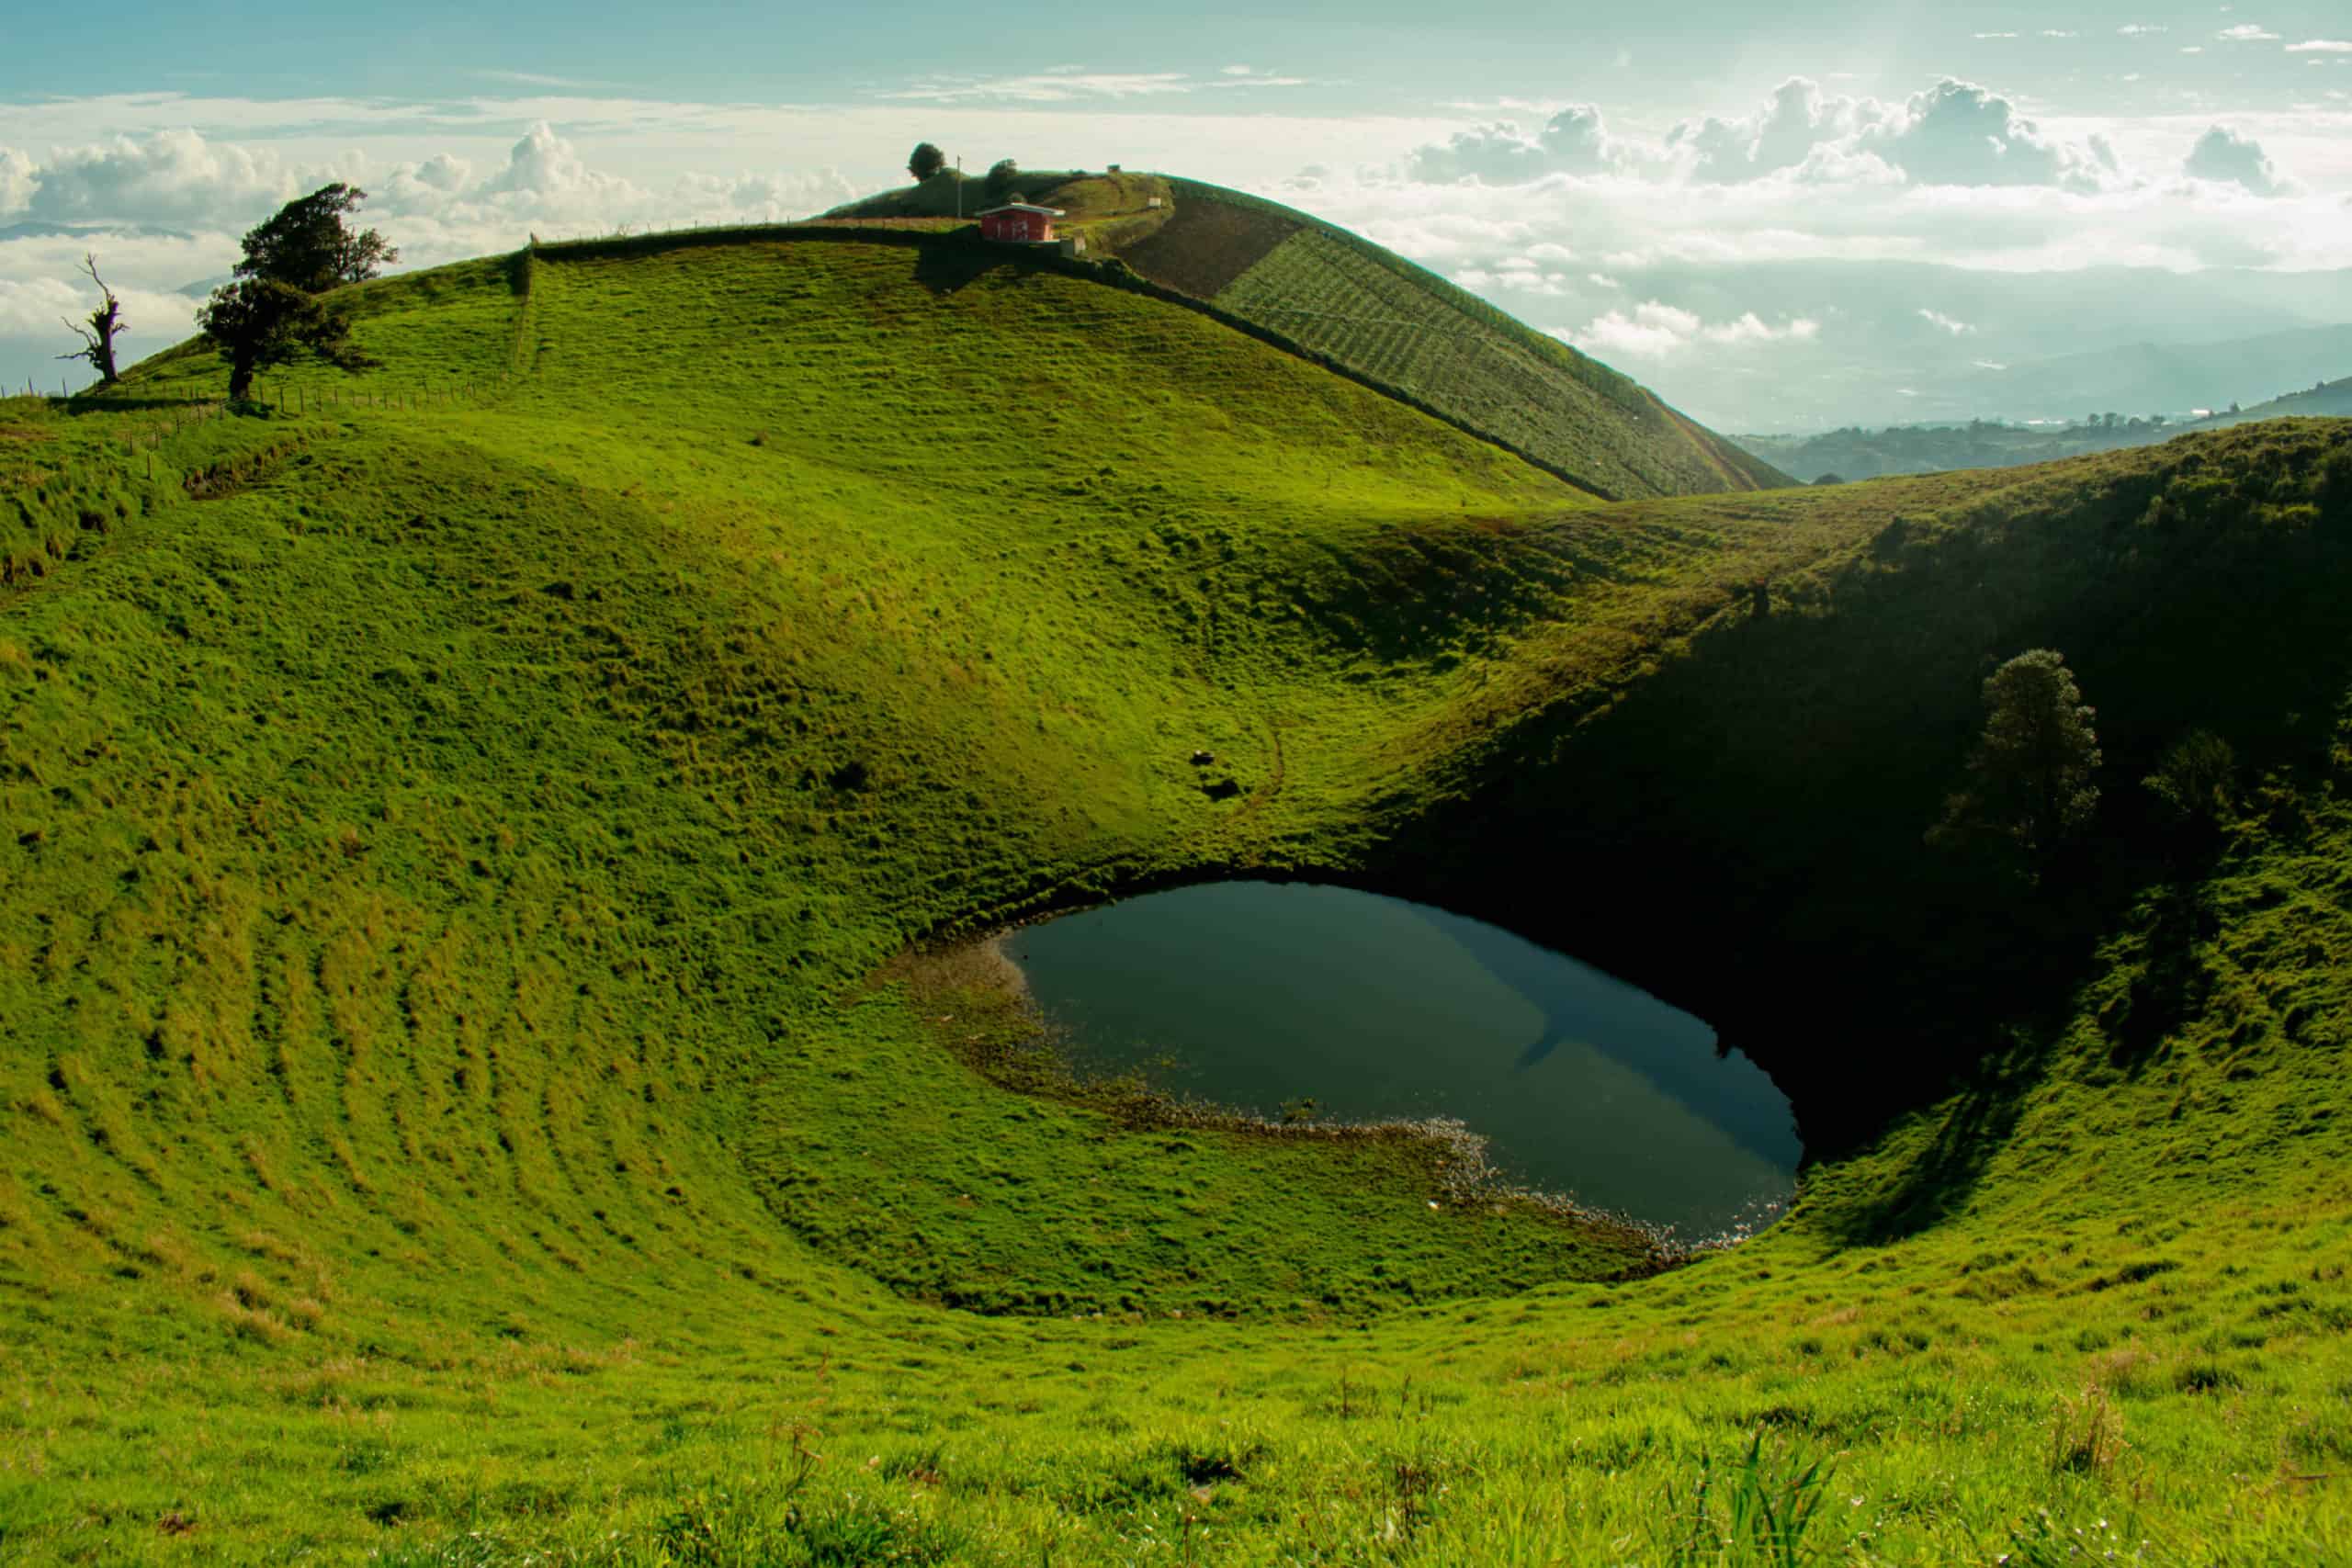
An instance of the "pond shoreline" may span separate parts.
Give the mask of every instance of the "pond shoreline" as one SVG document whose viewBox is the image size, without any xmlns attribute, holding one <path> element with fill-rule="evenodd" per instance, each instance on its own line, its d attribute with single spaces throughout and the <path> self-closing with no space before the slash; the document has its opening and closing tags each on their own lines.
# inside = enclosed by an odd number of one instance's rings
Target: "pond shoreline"
<svg viewBox="0 0 2352 1568">
<path fill-rule="evenodd" d="M 1278 1120 L 1208 1099 L 1179 1095 L 1152 1085 L 1138 1073 L 1091 1069 L 1071 1051 L 1067 1034 L 1045 1015 L 1026 969 L 1009 949 L 1020 931 L 1074 912 L 1067 908 L 1040 913 L 939 949 L 908 951 L 876 976 L 903 985 L 927 1026 L 947 1051 L 1001 1087 L 1110 1115 L 1128 1127 L 1202 1132 L 1303 1145 L 1385 1145 L 1408 1152 L 1431 1182 L 1431 1209 L 1518 1212 L 1557 1224 L 1631 1254 L 1634 1261 L 1601 1280 L 1643 1279 L 1736 1246 L 1786 1209 L 1759 1223 L 1740 1222 L 1702 1237 L 1511 1179 L 1491 1158 L 1489 1138 L 1453 1116 Z"/>
</svg>

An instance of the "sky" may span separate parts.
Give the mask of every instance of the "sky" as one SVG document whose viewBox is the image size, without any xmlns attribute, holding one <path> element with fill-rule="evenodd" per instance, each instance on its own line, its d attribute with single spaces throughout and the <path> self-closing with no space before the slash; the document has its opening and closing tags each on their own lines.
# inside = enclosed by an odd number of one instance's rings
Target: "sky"
<svg viewBox="0 0 2352 1568">
<path fill-rule="evenodd" d="M 1454 2 L 1186 8 L 893 5 L 769 7 L 518 4 L 311 11 L 130 1 L 110 8 L 97 72 L 87 26 L 69 15 L 0 26 L 0 380 L 74 381 L 61 318 L 95 299 L 76 268 L 87 250 L 126 301 L 139 354 L 183 337 L 203 288 L 228 274 L 242 230 L 326 179 L 353 180 L 409 266 L 512 248 L 529 236 L 802 215 L 902 181 L 907 150 L 927 138 L 976 169 L 1006 155 L 1028 164 L 1158 168 L 1274 196 L 1387 243 L 1641 379 L 1719 428 L 1784 429 L 1967 411 L 2010 418 L 2062 415 L 2043 360 L 2352 323 L 2352 7 L 2333 4 L 1818 5 L 1783 10 L 1712 0 L 1654 7 Z M 2304 373 L 2279 357 L 2245 375 Z"/>
</svg>

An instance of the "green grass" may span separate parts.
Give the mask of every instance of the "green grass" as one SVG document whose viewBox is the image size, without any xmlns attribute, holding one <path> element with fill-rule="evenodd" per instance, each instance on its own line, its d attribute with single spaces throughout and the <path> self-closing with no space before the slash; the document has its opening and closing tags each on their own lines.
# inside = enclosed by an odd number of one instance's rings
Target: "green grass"
<svg viewBox="0 0 2352 1568">
<path fill-rule="evenodd" d="M 284 374 L 298 413 L 186 421 L 224 374 L 200 349 L 150 362 L 113 400 L 0 405 L 0 462 L 28 535 L 94 496 L 124 502 L 0 592 L 0 1562 L 1274 1563 L 2059 1562 L 2078 1538 L 2147 1562 L 2316 1562 L 2352 1553 L 2339 1473 L 2352 1455 L 2352 1210 L 2343 1172 L 2352 731 L 2338 603 L 2352 544 L 2352 431 L 2301 422 L 2039 469 L 1603 506 L 1496 448 L 1182 309 L 949 243 L 737 238 L 560 248 L 370 286 L 355 330 L 379 368 Z M 1102 1098 L 1015 1094 L 979 1069 L 1002 1010 L 893 964 L 910 945 L 1053 904 L 1230 871 L 1312 874 L 1429 895 L 1598 954 L 1724 1023 L 1789 1086 L 1819 1150 L 1792 1217 L 1747 1246 L 1646 1279 L 1619 1236 L 1517 1204 L 1453 1202 L 1426 1145 L 1138 1122 Z M 2112 758 L 2099 839 L 2036 893 L 1933 865 L 1917 840 L 1966 747 L 1982 662 L 2050 636 L 2075 660 Z M 2191 724 L 2226 735 L 2242 761 L 2232 811 L 2209 841 L 2177 840 L 2133 804 L 2142 764 Z M 1240 798 L 1209 800 L 1185 761 L 1197 745 L 1233 760 Z"/>
</svg>

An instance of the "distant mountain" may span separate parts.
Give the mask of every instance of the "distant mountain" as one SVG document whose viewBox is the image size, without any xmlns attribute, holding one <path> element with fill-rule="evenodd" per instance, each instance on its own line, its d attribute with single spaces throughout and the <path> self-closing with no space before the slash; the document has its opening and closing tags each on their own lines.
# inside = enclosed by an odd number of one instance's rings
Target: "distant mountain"
<svg viewBox="0 0 2352 1568">
<path fill-rule="evenodd" d="M 2333 325 L 2191 344 L 2142 343 L 1968 374 L 1944 384 L 1943 395 L 1973 412 L 2075 417 L 2111 411 L 2131 414 L 2210 410 L 2271 398 L 2282 388 L 2312 385 L 2352 367 L 2352 325 Z"/>
<path fill-rule="evenodd" d="M 2352 376 L 2334 381 L 2316 383 L 2312 389 L 2281 396 L 2232 413 L 2219 413 L 2198 423 L 2193 428 L 2220 428 L 2263 419 L 2284 417 L 2352 417 Z"/>
<path fill-rule="evenodd" d="M 2220 429 L 2269 419 L 2293 417 L 2352 417 L 2352 377 L 2198 420 L 2182 422 L 2136 416 L 2057 425 L 2016 425 L 1979 420 L 1965 424 L 1921 423 L 1871 430 L 1853 427 L 1807 435 L 1745 434 L 1735 438 L 1748 450 L 1804 483 L 2021 465 L 2157 443 L 2191 431 Z"/>
</svg>

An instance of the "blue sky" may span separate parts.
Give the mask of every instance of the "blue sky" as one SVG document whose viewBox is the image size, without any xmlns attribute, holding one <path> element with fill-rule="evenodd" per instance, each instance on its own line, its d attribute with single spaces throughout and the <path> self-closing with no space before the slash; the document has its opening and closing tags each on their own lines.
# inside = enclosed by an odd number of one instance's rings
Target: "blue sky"
<svg viewBox="0 0 2352 1568">
<path fill-rule="evenodd" d="M 789 6 L 522 0 L 495 8 L 424 0 L 386 7 L 187 6 L 137 0 L 107 9 L 105 86 L 266 96 L 458 97 L 526 78 L 667 99 L 821 102 L 903 88 L 924 78 L 967 73 L 994 78 L 1074 62 L 1102 73 L 1210 74 L 1239 56 L 1312 81 L 1299 101 L 1319 111 L 1389 113 L 1425 102 L 1570 95 L 1611 98 L 1628 111 L 1684 109 L 1694 96 L 1761 90 L 1789 74 L 1845 74 L 1882 92 L 1910 88 L 1945 73 L 1984 79 L 2033 97 L 2073 85 L 2077 113 L 2157 105 L 2184 91 L 2247 107 L 2295 85 L 2305 62 L 2227 32 L 2249 27 L 2290 43 L 2343 34 L 2352 24 L 2340 3 L 2256 6 L 1840 4 L 1768 8 L 1739 0 L 1688 0 L 1671 6 L 1360 1 L 1346 7 L 1254 6 L 1165 7 L 873 4 Z M 30 99 L 92 82 L 88 28 L 66 16 L 16 33 L 0 62 L 0 96 Z"/>
<path fill-rule="evenodd" d="M 1159 167 L 1268 193 L 1368 232 L 1645 379 L 1705 419 L 1733 424 L 1841 422 L 1921 393 L 1912 381 L 1998 375 L 2021 359 L 2156 337 L 2185 341 L 2352 318 L 2332 276 L 2352 253 L 2352 9 L 2343 5 L 1811 6 L 1789 11 L 1702 0 L 1665 7 L 1482 4 L 1173 8 L 880 5 L 793 7 L 407 4 L 379 10 L 164 6 L 134 2 L 108 9 L 103 76 L 89 73 L 90 28 L 76 17 L 10 26 L 0 51 L 0 377 L 53 376 L 57 315 L 74 306 L 74 264 L 94 248 L 129 299 L 141 353 L 184 333 L 195 286 L 226 272 L 241 229 L 324 178 L 356 180 L 413 265 L 510 247 L 529 233 L 800 215 L 894 182 L 914 140 L 933 139 L 967 160 Z M 2075 288 L 2087 269 L 2119 266 L 2210 283 L 2142 310 L 2162 289 Z"/>
</svg>

